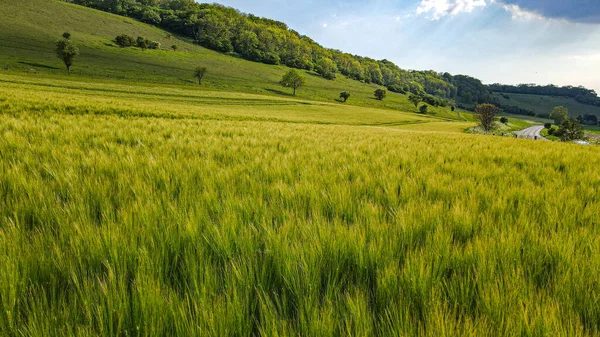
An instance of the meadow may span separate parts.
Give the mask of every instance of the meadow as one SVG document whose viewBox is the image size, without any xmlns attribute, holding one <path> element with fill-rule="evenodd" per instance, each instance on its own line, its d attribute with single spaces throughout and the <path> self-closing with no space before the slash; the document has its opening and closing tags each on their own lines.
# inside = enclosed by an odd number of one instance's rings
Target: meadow
<svg viewBox="0 0 600 337">
<path fill-rule="evenodd" d="M 19 76 L 2 74 L 0 90 L 0 279 L 0 336 L 596 336 L 600 335 L 600 181 L 597 170 L 600 154 L 596 148 L 461 133 L 472 124 L 406 112 L 266 96 L 164 86 Z"/>
<path fill-rule="evenodd" d="M 29 77 L 56 80 L 62 80 L 67 70 L 54 53 L 55 43 L 65 31 L 69 31 L 75 44 L 80 48 L 80 54 L 72 68 L 72 78 L 76 80 L 110 83 L 129 82 L 147 86 L 151 83 L 162 86 L 169 85 L 197 87 L 197 81 L 193 76 L 193 70 L 199 66 L 207 67 L 208 71 L 203 81 L 204 90 L 215 90 L 267 95 L 286 98 L 291 96 L 292 90 L 277 84 L 289 69 L 283 66 L 276 66 L 248 61 L 204 48 L 185 38 L 170 35 L 161 29 L 127 18 L 56 0 L 3 0 L 2 3 L 10 20 L 0 20 L 0 71 L 15 75 L 22 75 L 29 72 Z M 297 95 L 300 99 L 338 104 L 340 91 L 348 91 L 352 95 L 345 105 L 352 105 L 415 112 L 419 111 L 408 99 L 409 96 L 390 92 L 385 100 L 379 101 L 372 95 L 379 86 L 359 82 L 340 75 L 333 81 L 327 80 L 312 72 L 302 71 L 307 85 L 299 89 Z M 162 43 L 161 50 L 142 50 L 138 48 L 120 48 L 112 41 L 121 33 L 135 37 L 139 36 Z M 429 111 L 447 119 L 464 119 L 456 112 L 452 112 L 449 107 L 442 108 L 430 107 Z M 170 50 L 171 45 L 178 45 L 177 51 Z"/>
</svg>

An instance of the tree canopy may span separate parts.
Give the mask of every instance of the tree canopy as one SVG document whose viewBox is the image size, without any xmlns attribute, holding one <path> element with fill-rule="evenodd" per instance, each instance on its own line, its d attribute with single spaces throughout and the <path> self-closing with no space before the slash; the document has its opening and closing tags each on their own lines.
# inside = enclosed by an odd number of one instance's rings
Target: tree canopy
<svg viewBox="0 0 600 337">
<path fill-rule="evenodd" d="M 554 120 L 556 125 L 561 125 L 564 121 L 568 119 L 569 113 L 568 109 L 562 106 L 557 106 L 559 107 L 555 107 L 550 115 L 550 118 Z"/>
<path fill-rule="evenodd" d="M 297 89 L 305 84 L 305 79 L 301 76 L 297 70 L 291 69 L 289 72 L 284 75 L 280 82 L 281 85 L 285 87 L 289 87 L 293 88 L 293 93 L 294 97 L 296 95 L 296 91 Z"/>
<path fill-rule="evenodd" d="M 70 74 L 70 69 L 75 59 L 79 54 L 79 49 L 71 39 L 70 41 L 70 33 L 66 39 L 63 33 L 63 39 L 56 42 L 55 52 L 58 58 L 62 60 L 66 67 L 69 74 Z"/>
</svg>

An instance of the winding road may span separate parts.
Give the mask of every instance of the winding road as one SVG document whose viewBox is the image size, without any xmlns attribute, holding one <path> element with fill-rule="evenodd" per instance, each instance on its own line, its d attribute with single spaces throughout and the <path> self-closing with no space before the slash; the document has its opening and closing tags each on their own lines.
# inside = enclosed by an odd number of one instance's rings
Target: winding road
<svg viewBox="0 0 600 337">
<path fill-rule="evenodd" d="M 515 132 L 518 138 L 524 138 L 536 140 L 548 140 L 542 136 L 541 132 L 544 128 L 544 126 L 533 126 L 520 131 Z"/>
</svg>

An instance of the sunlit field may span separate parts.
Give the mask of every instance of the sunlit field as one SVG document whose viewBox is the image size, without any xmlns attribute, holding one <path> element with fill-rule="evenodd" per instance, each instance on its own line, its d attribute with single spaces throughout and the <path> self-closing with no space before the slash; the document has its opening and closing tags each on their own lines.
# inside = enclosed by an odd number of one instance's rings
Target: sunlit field
<svg viewBox="0 0 600 337">
<path fill-rule="evenodd" d="M 68 81 L 38 81 L 16 76 L 1 76 L 0 95 L 0 336 L 600 336 L 600 152 L 594 147 L 465 134 L 460 133 L 473 124 L 450 122 L 419 114 L 252 95 L 169 87 L 163 88 Z"/>
</svg>

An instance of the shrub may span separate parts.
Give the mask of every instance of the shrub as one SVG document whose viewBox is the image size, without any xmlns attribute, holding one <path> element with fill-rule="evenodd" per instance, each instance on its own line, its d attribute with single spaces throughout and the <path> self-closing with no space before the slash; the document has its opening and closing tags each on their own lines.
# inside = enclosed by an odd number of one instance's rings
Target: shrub
<svg viewBox="0 0 600 337">
<path fill-rule="evenodd" d="M 349 97 L 350 97 L 350 93 L 346 92 L 348 91 L 344 91 L 340 93 L 340 98 L 344 101 L 342 102 L 346 102 Z"/>
<path fill-rule="evenodd" d="M 152 49 L 155 50 L 160 49 L 161 45 L 159 42 L 155 41 L 150 41 L 148 42 L 147 43 L 148 49 Z"/>
<path fill-rule="evenodd" d="M 551 129 L 552 125 L 551 123 L 548 123 L 544 124 L 545 129 Z"/>
<path fill-rule="evenodd" d="M 428 112 L 428 106 L 425 104 L 423 105 L 419 108 L 419 111 L 423 114 L 427 114 Z"/>
<path fill-rule="evenodd" d="M 123 47 L 130 47 L 134 45 L 135 45 L 136 42 L 135 39 L 125 34 L 121 35 L 120 35 L 115 38 L 115 43 L 120 46 Z"/>
<path fill-rule="evenodd" d="M 503 124 L 508 124 L 509 121 L 507 117 L 501 117 L 500 122 Z"/>
</svg>

